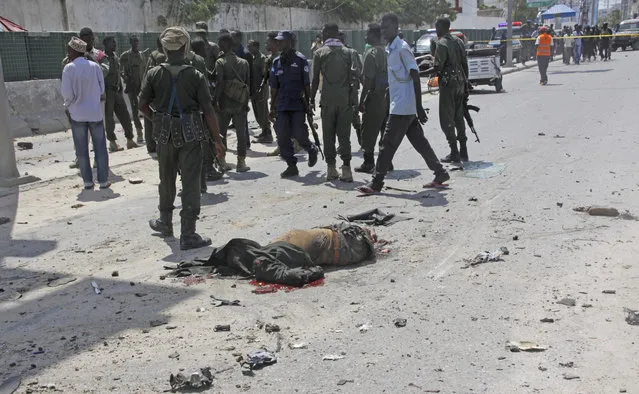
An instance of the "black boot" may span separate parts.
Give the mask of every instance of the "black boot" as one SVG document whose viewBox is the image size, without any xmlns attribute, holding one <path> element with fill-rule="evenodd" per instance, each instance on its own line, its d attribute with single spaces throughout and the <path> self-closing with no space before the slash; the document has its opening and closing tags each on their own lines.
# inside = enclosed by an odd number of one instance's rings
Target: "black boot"
<svg viewBox="0 0 639 394">
<path fill-rule="evenodd" d="M 460 142 L 460 144 L 459 155 L 462 162 L 468 162 L 469 160 L 468 152 L 466 142 Z"/>
<path fill-rule="evenodd" d="M 459 150 L 458 150 L 456 141 L 454 142 L 449 142 L 450 148 L 451 149 L 450 154 L 445 157 L 441 159 L 441 162 L 446 163 L 456 163 L 460 162 L 460 155 Z"/>
<path fill-rule="evenodd" d="M 200 235 L 195 232 L 196 228 L 196 219 L 188 219 L 182 218 L 181 223 L 180 250 L 186 250 L 199 248 L 211 245 L 212 242 L 210 238 L 200 236 Z"/>
<path fill-rule="evenodd" d="M 363 164 L 359 167 L 355 167 L 355 172 L 366 173 L 372 174 L 373 173 L 375 168 L 374 155 L 368 153 L 364 153 L 364 160 Z"/>
<path fill-rule="evenodd" d="M 261 133 L 254 142 L 259 143 L 267 144 L 268 143 L 273 143 L 273 138 L 271 130 L 266 130 Z"/>
<path fill-rule="evenodd" d="M 286 170 L 284 171 L 280 174 L 281 178 L 288 178 L 300 175 L 296 164 L 289 164 Z"/>
<path fill-rule="evenodd" d="M 160 212 L 160 219 L 153 219 L 149 221 L 150 227 L 155 231 L 166 237 L 173 236 L 172 212 Z"/>
</svg>

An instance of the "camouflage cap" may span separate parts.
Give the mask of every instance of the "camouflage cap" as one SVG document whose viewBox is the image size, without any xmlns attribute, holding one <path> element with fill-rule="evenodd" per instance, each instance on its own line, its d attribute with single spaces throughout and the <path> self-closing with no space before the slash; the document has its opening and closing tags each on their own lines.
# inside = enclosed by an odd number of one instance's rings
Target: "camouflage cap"
<svg viewBox="0 0 639 394">
<path fill-rule="evenodd" d="M 161 43 L 164 49 L 168 51 L 174 51 L 178 50 L 190 42 L 190 37 L 188 33 L 184 28 L 180 27 L 169 27 L 162 33 L 160 37 Z"/>
</svg>

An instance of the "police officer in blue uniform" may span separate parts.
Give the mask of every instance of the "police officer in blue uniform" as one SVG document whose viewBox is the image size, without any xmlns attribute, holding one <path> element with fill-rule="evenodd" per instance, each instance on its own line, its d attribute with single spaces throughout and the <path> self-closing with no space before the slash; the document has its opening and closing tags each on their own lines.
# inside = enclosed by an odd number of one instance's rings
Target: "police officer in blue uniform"
<svg viewBox="0 0 639 394">
<path fill-rule="evenodd" d="M 280 31 L 275 39 L 279 42 L 280 56 L 275 59 L 270 73 L 269 82 L 271 89 L 271 101 L 270 118 L 276 122 L 275 128 L 280 155 L 287 162 L 288 168 L 280 174 L 282 178 L 298 176 L 297 159 L 294 155 L 294 147 L 291 138 L 295 138 L 301 147 L 307 151 L 309 155 L 308 161 L 309 167 L 313 167 L 317 162 L 318 148 L 310 141 L 308 130 L 305 126 L 305 116 L 307 111 L 311 111 L 309 103 L 310 93 L 310 81 L 308 61 L 302 54 L 296 51 L 294 45 L 295 37 L 291 31 Z"/>
</svg>

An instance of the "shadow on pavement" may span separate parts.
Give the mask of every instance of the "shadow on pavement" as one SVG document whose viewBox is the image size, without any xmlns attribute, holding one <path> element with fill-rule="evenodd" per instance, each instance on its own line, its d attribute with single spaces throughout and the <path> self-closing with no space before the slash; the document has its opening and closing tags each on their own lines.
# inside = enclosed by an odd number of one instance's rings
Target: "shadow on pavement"
<svg viewBox="0 0 639 394">
<path fill-rule="evenodd" d="M 387 174 L 386 179 L 400 180 L 405 179 L 412 179 L 420 176 L 422 173 L 418 171 L 414 170 L 399 170 L 395 169 Z"/>
<path fill-rule="evenodd" d="M 255 180 L 267 177 L 268 175 L 264 173 L 257 171 L 251 171 L 253 170 L 246 172 L 242 173 L 234 172 L 227 172 L 225 173 L 230 179 L 238 181 L 251 180 Z"/>
<path fill-rule="evenodd" d="M 419 202 L 421 206 L 425 207 L 444 206 L 448 205 L 448 201 L 446 197 L 446 189 L 422 189 L 420 185 L 420 189 L 415 192 L 416 193 L 384 189 L 383 192 L 371 195 L 358 195 L 358 197 L 367 198 L 376 197 L 374 196 L 387 198 L 387 197 L 414 201 Z"/>
<path fill-rule="evenodd" d="M 117 198 L 121 196 L 121 194 L 117 193 L 110 189 L 106 189 L 100 190 L 96 184 L 96 189 L 92 190 L 83 190 L 79 193 L 77 197 L 77 201 L 86 202 L 97 202 L 104 201 Z"/>
<path fill-rule="evenodd" d="M 208 192 L 201 195 L 201 206 L 209 206 L 214 205 L 221 204 L 229 200 L 228 193 L 224 192 L 220 193 L 208 193 Z"/>
<path fill-rule="evenodd" d="M 605 72 L 612 71 L 612 69 L 596 69 L 592 70 L 584 70 L 576 71 L 578 70 L 572 71 L 549 71 L 548 74 L 555 75 L 563 74 L 592 73 L 600 73 Z"/>
</svg>

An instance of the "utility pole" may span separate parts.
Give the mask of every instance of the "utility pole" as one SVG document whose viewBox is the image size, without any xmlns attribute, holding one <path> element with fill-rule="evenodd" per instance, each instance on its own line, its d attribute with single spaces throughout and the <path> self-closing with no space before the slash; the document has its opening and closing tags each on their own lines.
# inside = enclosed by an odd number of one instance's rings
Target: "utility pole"
<svg viewBox="0 0 639 394">
<path fill-rule="evenodd" d="M 507 21 L 507 44 L 506 63 L 506 67 L 513 67 L 512 59 L 513 55 L 512 46 L 512 16 L 513 0 L 508 0 Z"/>
</svg>

